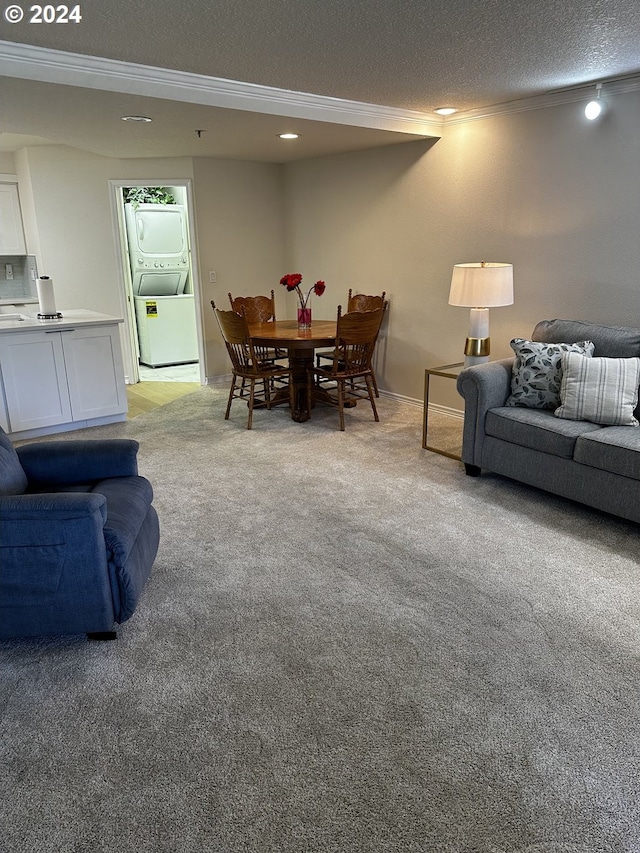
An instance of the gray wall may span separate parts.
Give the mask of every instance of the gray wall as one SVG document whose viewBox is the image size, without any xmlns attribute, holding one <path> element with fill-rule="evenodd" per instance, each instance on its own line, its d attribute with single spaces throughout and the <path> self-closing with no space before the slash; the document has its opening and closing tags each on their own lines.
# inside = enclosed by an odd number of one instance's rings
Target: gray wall
<svg viewBox="0 0 640 853">
<path fill-rule="evenodd" d="M 417 142 L 360 153 L 293 164 L 286 168 L 286 195 L 293 238 L 289 265 L 314 278 L 327 279 L 326 316 L 344 299 L 348 287 L 370 292 L 388 291 L 390 304 L 382 386 L 405 397 L 421 398 L 424 366 L 461 361 L 469 311 L 447 305 L 452 266 L 456 263 L 482 260 L 514 263 L 515 305 L 491 310 L 492 358 L 510 355 L 509 339 L 528 335 L 541 317 L 569 317 L 625 325 L 640 324 L 640 244 L 638 232 L 640 209 L 640 93 L 617 96 L 601 122 L 587 123 L 581 104 L 570 104 L 448 125 L 437 143 Z"/>
<path fill-rule="evenodd" d="M 211 299 L 222 309 L 229 310 L 228 292 L 238 295 L 266 294 L 276 289 L 276 300 L 282 300 L 282 294 L 277 293 L 284 264 L 284 244 L 282 170 L 280 165 L 198 158 L 194 161 L 194 184 L 195 214 L 202 287 L 203 315 L 205 333 L 207 377 L 221 376 L 230 372 L 228 357 L 210 303 Z M 209 280 L 209 271 L 216 271 L 217 282 L 213 285 Z M 284 317 L 283 304 L 279 302 L 280 316 Z"/>
<path fill-rule="evenodd" d="M 443 137 L 284 165 L 202 159 L 117 161 L 56 146 L 25 149 L 14 157 L 15 170 L 34 205 L 26 204 L 33 251 L 39 253 L 40 270 L 53 276 L 59 288 L 58 305 L 119 313 L 108 179 L 193 178 L 208 377 L 229 371 L 208 300 L 225 303 L 226 293 L 276 292 L 279 317 L 294 316 L 295 299 L 277 284 L 284 272 L 301 271 L 306 285 L 323 278 L 328 286 L 323 298 L 312 297 L 314 317 L 333 318 L 338 302 L 345 304 L 347 289 L 370 292 L 388 291 L 391 306 L 381 340 L 378 374 L 381 387 L 408 399 L 421 400 L 425 366 L 460 361 L 469 311 L 446 304 L 453 264 L 480 260 L 513 262 L 515 277 L 515 305 L 491 310 L 492 358 L 510 355 L 509 339 L 528 335 L 540 318 L 571 317 L 625 325 L 639 324 L 640 92 L 616 95 L 602 121 L 587 123 L 580 104 L 568 104 L 445 125 Z M 454 393 L 435 401 L 460 405 Z M 218 284 L 209 284 L 209 270 L 217 270 Z"/>
</svg>

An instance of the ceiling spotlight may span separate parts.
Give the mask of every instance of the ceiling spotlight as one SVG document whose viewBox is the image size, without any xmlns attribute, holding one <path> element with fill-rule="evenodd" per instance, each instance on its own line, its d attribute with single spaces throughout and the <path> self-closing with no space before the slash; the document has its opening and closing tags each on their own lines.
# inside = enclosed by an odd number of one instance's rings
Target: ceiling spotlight
<svg viewBox="0 0 640 853">
<path fill-rule="evenodd" d="M 148 117 L 142 116 L 132 115 L 127 116 L 123 116 L 120 118 L 124 121 L 136 122 L 140 122 L 147 123 L 152 121 L 152 119 Z"/>
<path fill-rule="evenodd" d="M 585 117 L 589 120 L 595 120 L 602 112 L 603 108 L 603 104 L 600 99 L 601 95 L 602 84 L 596 84 L 596 99 L 589 102 L 585 107 Z"/>
<path fill-rule="evenodd" d="M 441 107 L 435 109 L 434 112 L 439 115 L 446 116 L 453 114 L 458 110 L 452 107 Z"/>
<path fill-rule="evenodd" d="M 299 138 L 299 134 L 293 133 L 282 133 L 277 135 L 280 137 L 278 138 L 291 140 L 293 139 L 297 139 Z"/>
</svg>

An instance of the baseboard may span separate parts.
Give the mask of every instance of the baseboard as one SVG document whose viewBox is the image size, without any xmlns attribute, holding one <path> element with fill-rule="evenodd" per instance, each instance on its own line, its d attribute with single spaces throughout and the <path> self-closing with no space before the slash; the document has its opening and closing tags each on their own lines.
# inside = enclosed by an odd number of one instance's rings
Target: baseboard
<svg viewBox="0 0 640 853">
<path fill-rule="evenodd" d="M 204 382 L 205 385 L 210 385 L 224 383 L 230 383 L 232 378 L 232 374 L 228 373 L 228 374 L 219 375 L 211 377 L 207 376 L 205 377 Z"/>
<path fill-rule="evenodd" d="M 411 406 L 423 409 L 425 402 L 421 399 L 416 399 L 380 389 L 380 397 L 388 397 Z M 437 412 L 452 417 L 460 419 L 464 419 L 464 411 L 451 407 L 430 403 L 429 408 L 431 412 Z"/>
<path fill-rule="evenodd" d="M 464 411 L 450 407 L 432 403 L 429 406 L 430 411 L 437 412 L 447 416 L 462 420 L 464 419 Z"/>
<path fill-rule="evenodd" d="M 381 397 L 387 397 L 417 408 L 423 409 L 424 404 L 423 400 L 409 397 L 380 389 L 379 392 Z M 460 419 L 464 419 L 464 411 L 451 407 L 430 403 L 429 407 L 430 411 L 437 412 L 444 415 Z M 212 376 L 204 379 L 206 385 L 231 382 L 231 374 Z"/>
</svg>

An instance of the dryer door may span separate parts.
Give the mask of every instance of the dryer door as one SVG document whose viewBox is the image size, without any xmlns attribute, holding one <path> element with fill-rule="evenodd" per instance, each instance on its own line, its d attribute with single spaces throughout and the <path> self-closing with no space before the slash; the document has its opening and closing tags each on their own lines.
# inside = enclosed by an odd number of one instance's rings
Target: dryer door
<svg viewBox="0 0 640 853">
<path fill-rule="evenodd" d="M 178 205 L 140 205 L 133 215 L 135 222 L 135 234 L 139 251 L 148 256 L 182 255 L 187 249 L 183 207 Z"/>
<path fill-rule="evenodd" d="M 133 291 L 135 296 L 171 296 L 183 293 L 187 277 L 187 271 L 148 272 L 144 271 L 135 271 L 133 278 Z"/>
</svg>

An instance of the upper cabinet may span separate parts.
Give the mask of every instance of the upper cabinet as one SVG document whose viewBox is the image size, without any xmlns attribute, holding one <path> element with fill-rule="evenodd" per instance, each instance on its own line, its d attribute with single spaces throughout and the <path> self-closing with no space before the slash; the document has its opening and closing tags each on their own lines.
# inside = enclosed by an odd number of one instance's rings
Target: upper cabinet
<svg viewBox="0 0 640 853">
<path fill-rule="evenodd" d="M 26 255 L 26 248 L 17 183 L 8 183 L 0 182 L 0 255 Z"/>
</svg>

